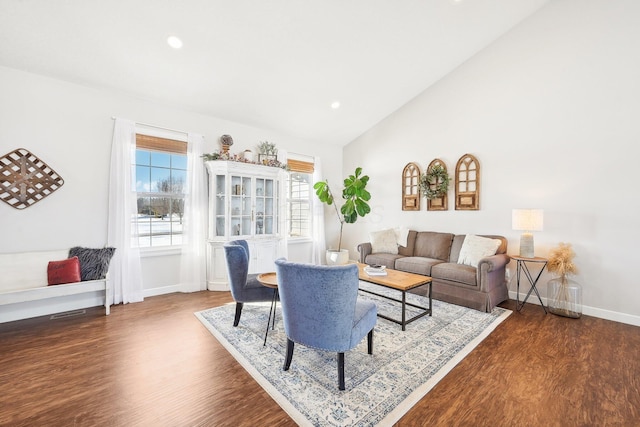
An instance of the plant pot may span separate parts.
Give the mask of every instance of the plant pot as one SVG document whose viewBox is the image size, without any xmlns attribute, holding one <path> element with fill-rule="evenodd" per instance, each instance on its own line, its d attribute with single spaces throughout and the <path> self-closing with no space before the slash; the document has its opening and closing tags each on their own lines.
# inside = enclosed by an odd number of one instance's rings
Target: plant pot
<svg viewBox="0 0 640 427">
<path fill-rule="evenodd" d="M 336 250 L 328 249 L 326 252 L 326 261 L 327 265 L 346 265 L 349 261 L 349 251 L 346 249 Z"/>
<path fill-rule="evenodd" d="M 582 289 L 580 284 L 573 280 L 567 277 L 558 277 L 548 281 L 547 296 L 547 302 L 549 311 L 554 314 L 571 318 L 580 318 L 582 314 Z"/>
</svg>

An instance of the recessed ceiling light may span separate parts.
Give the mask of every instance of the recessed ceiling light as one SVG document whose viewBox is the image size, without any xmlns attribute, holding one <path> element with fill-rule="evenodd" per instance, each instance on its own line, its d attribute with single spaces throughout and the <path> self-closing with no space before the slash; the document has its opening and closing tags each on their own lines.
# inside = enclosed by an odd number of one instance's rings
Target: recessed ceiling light
<svg viewBox="0 0 640 427">
<path fill-rule="evenodd" d="M 167 38 L 167 42 L 169 46 L 175 49 L 180 49 L 183 45 L 183 43 L 181 39 L 175 36 L 170 36 Z"/>
<path fill-rule="evenodd" d="M 331 108 L 334 109 L 338 109 L 340 107 L 340 103 L 339 101 L 335 101 L 331 104 Z"/>
</svg>

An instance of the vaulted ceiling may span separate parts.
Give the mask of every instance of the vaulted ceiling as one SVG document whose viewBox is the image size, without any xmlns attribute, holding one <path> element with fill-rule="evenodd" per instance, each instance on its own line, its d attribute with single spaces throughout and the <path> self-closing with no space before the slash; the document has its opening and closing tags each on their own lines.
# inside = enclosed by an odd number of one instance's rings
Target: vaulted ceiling
<svg viewBox="0 0 640 427">
<path fill-rule="evenodd" d="M 47 76 L 87 86 L 107 89 L 213 116 L 273 130 L 313 141 L 341 145 L 348 143 L 430 86 L 532 14 L 551 0 L 111 0 L 0 0 L 0 65 Z M 173 34 L 183 41 L 182 49 L 168 47 L 167 39 Z M 340 108 L 330 108 L 333 102 L 340 102 Z"/>
</svg>

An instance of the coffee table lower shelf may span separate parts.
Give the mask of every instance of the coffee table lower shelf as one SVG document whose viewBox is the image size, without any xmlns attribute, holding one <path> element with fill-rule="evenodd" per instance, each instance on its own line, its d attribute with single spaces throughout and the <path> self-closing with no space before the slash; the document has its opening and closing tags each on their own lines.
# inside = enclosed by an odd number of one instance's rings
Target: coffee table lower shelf
<svg viewBox="0 0 640 427">
<path fill-rule="evenodd" d="M 406 331 L 406 325 L 426 315 L 432 316 L 432 281 L 431 277 L 389 269 L 386 276 L 368 276 L 364 270 L 365 264 L 358 263 L 360 281 L 369 283 L 391 289 L 396 290 L 401 292 L 402 297 L 399 299 L 367 289 L 359 288 L 361 291 L 393 301 L 401 303 L 401 319 L 397 319 L 378 313 L 378 317 L 380 317 L 398 324 L 402 325 L 402 331 Z M 428 286 L 428 294 L 429 308 L 414 304 L 406 301 L 406 291 L 425 285 Z M 406 318 L 406 307 L 408 306 L 424 310 L 407 320 Z"/>
<path fill-rule="evenodd" d="M 432 309 L 431 286 L 429 281 L 429 298 L 429 306 L 428 308 L 408 302 L 406 300 L 406 291 L 401 291 L 402 295 L 402 299 L 398 299 L 379 293 L 370 290 L 359 288 L 360 291 L 381 297 L 393 301 L 402 303 L 401 316 L 402 318 L 399 320 L 385 315 L 378 312 L 378 317 L 385 319 L 398 324 L 402 326 L 402 331 L 406 331 L 406 325 L 426 315 L 432 316 Z M 424 311 L 406 320 L 406 306 L 410 306 L 416 308 L 424 310 Z M 367 283 L 373 283 L 372 281 Z M 377 286 L 383 286 L 382 284 Z"/>
</svg>

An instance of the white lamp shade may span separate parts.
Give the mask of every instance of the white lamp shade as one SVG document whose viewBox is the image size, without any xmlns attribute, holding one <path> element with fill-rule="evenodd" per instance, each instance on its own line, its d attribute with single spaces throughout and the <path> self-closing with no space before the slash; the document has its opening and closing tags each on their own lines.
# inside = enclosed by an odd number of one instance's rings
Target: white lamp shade
<svg viewBox="0 0 640 427">
<path fill-rule="evenodd" d="M 512 214 L 512 226 L 513 230 L 530 231 L 543 231 L 543 209 L 513 209 Z"/>
</svg>

